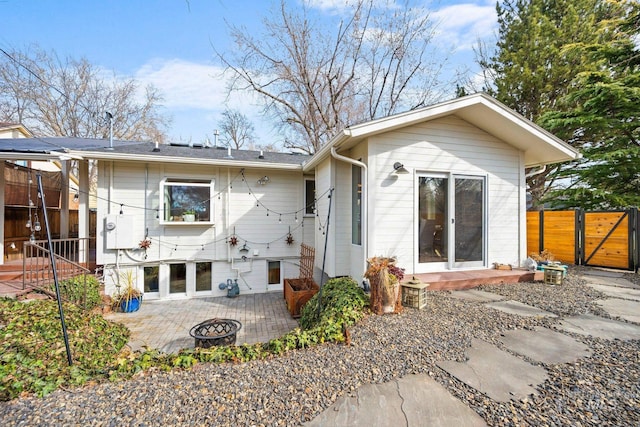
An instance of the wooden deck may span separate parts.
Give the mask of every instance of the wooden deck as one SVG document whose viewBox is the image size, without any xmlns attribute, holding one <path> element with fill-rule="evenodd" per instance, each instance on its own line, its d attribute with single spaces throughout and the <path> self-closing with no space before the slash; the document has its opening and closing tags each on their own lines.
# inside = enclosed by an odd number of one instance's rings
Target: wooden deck
<svg viewBox="0 0 640 427">
<path fill-rule="evenodd" d="M 487 284 L 502 284 L 523 282 L 540 281 L 544 280 L 544 273 L 541 271 L 532 272 L 524 269 L 504 270 L 485 269 L 481 270 L 458 271 L 448 272 L 428 273 L 409 275 L 405 276 L 404 281 L 408 281 L 415 277 L 426 283 L 430 284 L 428 290 L 460 290 L 467 289 Z"/>
</svg>

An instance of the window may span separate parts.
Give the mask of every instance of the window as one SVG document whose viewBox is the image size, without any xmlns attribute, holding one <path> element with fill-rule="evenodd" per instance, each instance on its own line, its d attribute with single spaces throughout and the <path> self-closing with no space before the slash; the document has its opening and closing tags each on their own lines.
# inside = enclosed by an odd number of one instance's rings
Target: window
<svg viewBox="0 0 640 427">
<path fill-rule="evenodd" d="M 181 224 L 190 223 L 213 223 L 213 197 L 214 181 L 190 180 L 183 180 L 179 181 L 170 179 L 164 179 L 160 185 L 160 194 L 162 195 L 161 206 L 162 212 L 160 217 L 161 223 Z"/>
<path fill-rule="evenodd" d="M 314 215 L 315 205 L 315 195 L 316 191 L 315 184 L 315 180 L 311 179 L 305 179 L 305 195 L 304 199 L 305 207 L 305 212 L 304 210 L 305 215 Z"/>
<path fill-rule="evenodd" d="M 357 245 L 362 245 L 362 180 L 361 167 L 352 164 L 352 240 L 352 244 Z"/>
<path fill-rule="evenodd" d="M 212 264 L 209 262 L 198 262 L 195 264 L 196 270 L 196 292 L 205 291 L 211 291 L 212 286 Z"/>
<path fill-rule="evenodd" d="M 170 264 L 170 272 L 169 291 L 171 294 L 180 293 L 186 293 L 186 264 Z"/>
<path fill-rule="evenodd" d="M 268 285 L 277 284 L 281 283 L 281 261 L 268 261 Z"/>
<path fill-rule="evenodd" d="M 159 266 L 148 266 L 144 268 L 144 293 L 159 292 L 159 283 L 158 279 L 159 271 Z"/>
</svg>

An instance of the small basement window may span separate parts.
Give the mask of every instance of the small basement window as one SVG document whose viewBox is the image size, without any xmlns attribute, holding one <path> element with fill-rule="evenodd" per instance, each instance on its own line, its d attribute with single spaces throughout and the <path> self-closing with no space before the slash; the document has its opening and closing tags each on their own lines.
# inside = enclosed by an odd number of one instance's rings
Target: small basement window
<svg viewBox="0 0 640 427">
<path fill-rule="evenodd" d="M 160 194 L 162 195 L 161 206 L 160 222 L 166 224 L 174 224 L 213 223 L 213 202 L 214 180 L 180 180 L 166 179 L 160 182 Z"/>
</svg>

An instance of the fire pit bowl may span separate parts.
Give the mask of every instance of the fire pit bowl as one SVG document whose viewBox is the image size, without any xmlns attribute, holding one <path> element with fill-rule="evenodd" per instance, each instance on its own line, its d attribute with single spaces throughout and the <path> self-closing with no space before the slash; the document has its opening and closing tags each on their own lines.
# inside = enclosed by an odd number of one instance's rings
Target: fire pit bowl
<svg viewBox="0 0 640 427">
<path fill-rule="evenodd" d="M 233 345 L 236 341 L 236 335 L 242 326 L 239 321 L 231 319 L 221 319 L 213 318 L 200 323 L 192 327 L 189 333 L 195 340 L 195 347 L 208 348 L 214 346 Z"/>
</svg>

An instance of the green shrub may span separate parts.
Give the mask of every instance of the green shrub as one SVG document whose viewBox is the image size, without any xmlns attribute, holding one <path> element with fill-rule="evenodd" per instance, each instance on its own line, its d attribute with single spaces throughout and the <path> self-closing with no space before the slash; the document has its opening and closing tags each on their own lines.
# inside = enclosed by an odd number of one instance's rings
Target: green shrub
<svg viewBox="0 0 640 427">
<path fill-rule="evenodd" d="M 355 323 L 363 317 L 370 300 L 364 292 L 351 277 L 330 279 L 322 288 L 322 308 L 318 311 L 318 306 L 320 302 L 320 292 L 313 296 L 302 308 L 300 322 L 302 329 L 307 330 L 318 328 L 325 330 L 325 335 L 332 336 L 337 333 L 342 334 L 343 329 Z"/>
<path fill-rule="evenodd" d="M 100 284 L 97 278 L 92 275 L 79 275 L 59 282 L 60 292 L 64 301 L 70 302 L 84 308 L 85 288 L 86 283 L 86 309 L 90 310 L 100 305 L 101 301 L 100 290 Z M 55 284 L 51 284 L 51 291 L 55 293 Z"/>
</svg>

